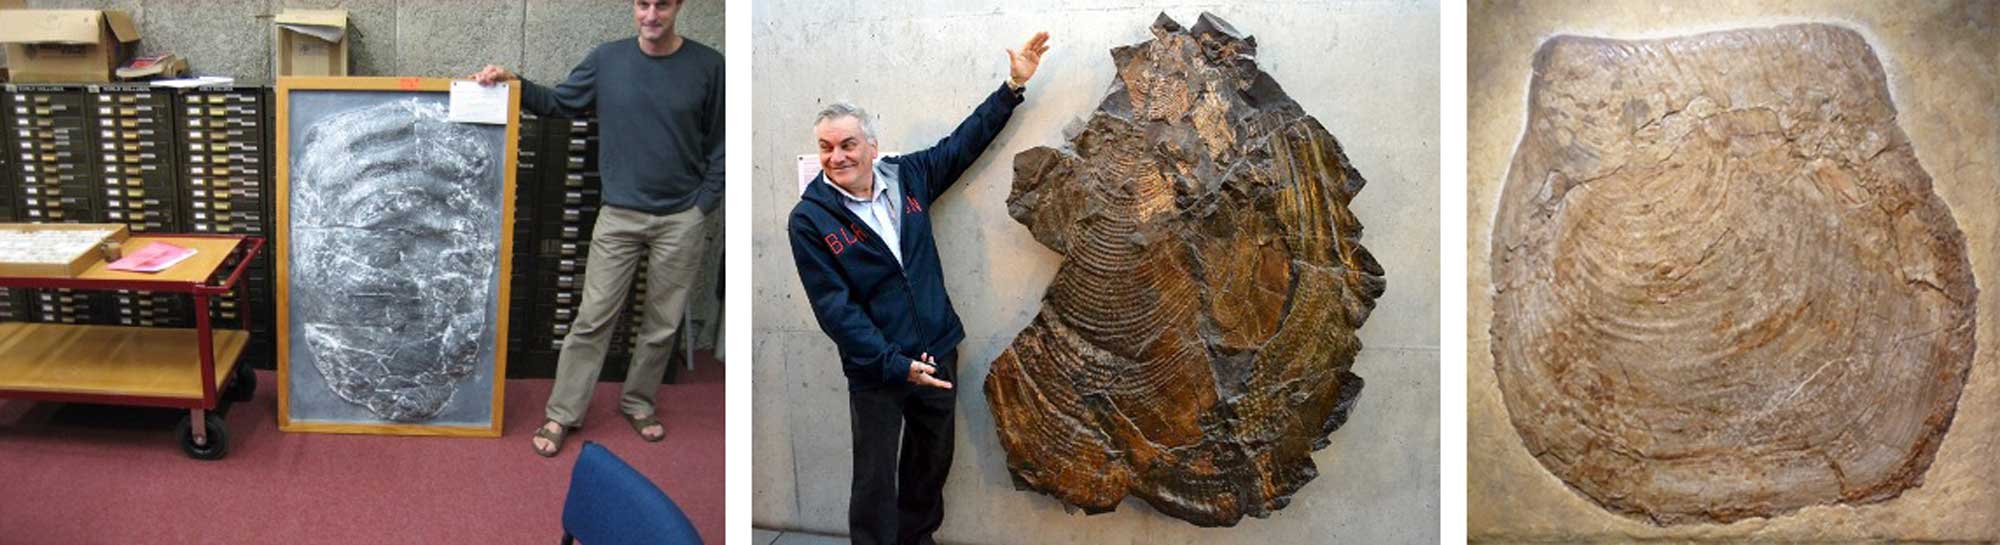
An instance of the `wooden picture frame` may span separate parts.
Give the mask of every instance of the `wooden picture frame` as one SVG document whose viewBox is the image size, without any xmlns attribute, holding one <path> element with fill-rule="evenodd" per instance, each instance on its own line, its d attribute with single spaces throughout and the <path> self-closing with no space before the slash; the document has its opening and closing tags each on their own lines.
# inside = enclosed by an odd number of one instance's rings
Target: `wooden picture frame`
<svg viewBox="0 0 2000 545">
<path fill-rule="evenodd" d="M 498 437 L 502 430 L 518 141 L 520 88 L 509 85 L 505 126 L 448 123 L 435 116 L 448 105 L 451 79 L 382 77 L 283 77 L 276 86 L 273 260 L 275 264 L 279 428 L 289 432 Z"/>
</svg>

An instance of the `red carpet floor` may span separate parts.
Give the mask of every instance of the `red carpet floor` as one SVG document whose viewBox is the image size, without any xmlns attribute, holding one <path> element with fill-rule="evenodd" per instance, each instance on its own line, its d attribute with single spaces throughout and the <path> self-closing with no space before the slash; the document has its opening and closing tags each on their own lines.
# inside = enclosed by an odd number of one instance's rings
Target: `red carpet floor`
<svg viewBox="0 0 2000 545">
<path fill-rule="evenodd" d="M 561 511 L 575 457 L 583 440 L 597 441 L 646 475 L 680 505 L 708 544 L 724 543 L 724 400 L 721 365 L 705 358 L 677 384 L 663 386 L 659 399 L 669 437 L 661 443 L 644 443 L 616 413 L 617 383 L 600 383 L 583 430 L 573 432 L 558 458 L 544 459 L 531 452 L 529 441 L 552 385 L 549 380 L 509 380 L 503 437 L 496 439 L 435 438 L 286 433 L 277 430 L 274 373 L 260 371 L 255 400 L 237 404 L 226 418 L 231 450 L 223 461 L 190 460 L 180 451 L 172 430 L 182 411 L 0 400 L 0 543 L 12 545 L 145 543 L 350 544 L 383 543 L 464 544 L 551 544 L 559 541 Z"/>
</svg>

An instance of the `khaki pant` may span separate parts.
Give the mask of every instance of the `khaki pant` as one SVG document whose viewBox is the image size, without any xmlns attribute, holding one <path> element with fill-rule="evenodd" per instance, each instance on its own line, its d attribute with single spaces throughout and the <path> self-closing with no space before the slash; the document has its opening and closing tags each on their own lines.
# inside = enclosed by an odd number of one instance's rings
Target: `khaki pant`
<svg viewBox="0 0 2000 545">
<path fill-rule="evenodd" d="M 547 418 L 566 426 L 579 426 L 591 400 L 618 318 L 628 299 L 634 273 L 641 259 L 648 261 L 643 323 L 623 388 L 619 409 L 628 414 L 653 415 L 655 398 L 674 347 L 669 345 L 683 317 L 689 289 L 700 269 L 707 216 L 696 206 L 675 214 L 660 216 L 602 205 L 595 224 L 585 270 L 584 290 L 578 313 L 561 347 L 555 384 L 545 412 Z"/>
</svg>

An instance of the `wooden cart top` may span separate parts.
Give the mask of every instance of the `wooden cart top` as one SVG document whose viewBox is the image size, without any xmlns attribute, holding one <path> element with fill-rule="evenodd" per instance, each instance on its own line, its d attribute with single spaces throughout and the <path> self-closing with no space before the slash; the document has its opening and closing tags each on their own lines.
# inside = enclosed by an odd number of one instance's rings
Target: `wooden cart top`
<svg viewBox="0 0 2000 545">
<path fill-rule="evenodd" d="M 0 286 L 12 287 L 99 290 L 116 290 L 123 289 L 212 295 L 226 292 L 234 287 L 248 262 L 236 263 L 224 278 L 217 279 L 217 274 L 231 255 L 240 255 L 247 259 L 253 258 L 261 252 L 264 243 L 261 237 L 234 235 L 219 235 L 157 234 L 133 236 L 123 242 L 126 251 L 136 251 L 153 242 L 161 242 L 194 249 L 195 254 L 164 270 L 152 273 L 113 271 L 108 268 L 110 262 L 98 261 L 73 277 L 21 276 L 0 276 Z M 241 252 L 235 251 L 246 242 L 252 243 Z"/>
</svg>

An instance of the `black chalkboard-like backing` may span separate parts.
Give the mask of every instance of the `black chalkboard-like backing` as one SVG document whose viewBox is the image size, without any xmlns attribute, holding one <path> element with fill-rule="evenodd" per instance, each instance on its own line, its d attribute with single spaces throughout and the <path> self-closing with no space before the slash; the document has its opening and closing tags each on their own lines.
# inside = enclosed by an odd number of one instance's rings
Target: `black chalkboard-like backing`
<svg viewBox="0 0 2000 545">
<path fill-rule="evenodd" d="M 286 431 L 436 435 L 498 436 L 501 429 L 506 348 L 518 113 L 518 90 L 511 90 L 508 125 L 460 124 L 447 120 L 449 80 L 409 78 L 281 78 L 277 92 L 276 260 L 280 425 Z"/>
</svg>

